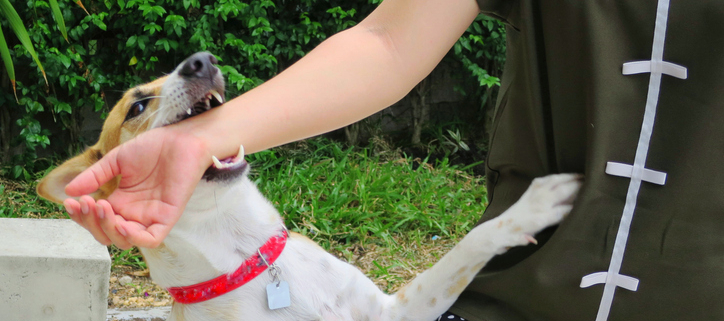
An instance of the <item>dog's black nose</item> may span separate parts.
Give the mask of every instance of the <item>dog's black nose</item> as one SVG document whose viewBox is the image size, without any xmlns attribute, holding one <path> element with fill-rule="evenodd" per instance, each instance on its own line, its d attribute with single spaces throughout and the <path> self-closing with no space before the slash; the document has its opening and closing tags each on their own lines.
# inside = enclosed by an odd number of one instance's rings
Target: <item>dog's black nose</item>
<svg viewBox="0 0 724 321">
<path fill-rule="evenodd" d="M 200 52 L 193 55 L 186 59 L 181 68 L 180 73 L 183 76 L 188 77 L 209 78 L 214 75 L 218 72 L 218 68 L 213 65 L 219 62 L 217 60 L 211 53 L 205 52 Z"/>
</svg>

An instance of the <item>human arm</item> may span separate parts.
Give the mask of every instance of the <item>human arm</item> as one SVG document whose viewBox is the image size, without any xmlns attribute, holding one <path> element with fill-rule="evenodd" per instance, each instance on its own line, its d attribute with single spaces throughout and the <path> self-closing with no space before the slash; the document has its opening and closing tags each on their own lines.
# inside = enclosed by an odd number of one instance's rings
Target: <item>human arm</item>
<svg viewBox="0 0 724 321">
<path fill-rule="evenodd" d="M 86 197 L 80 202 L 69 198 L 65 204 L 74 220 L 91 231 L 97 240 L 105 244 L 112 242 L 126 248 L 132 244 L 147 247 L 157 247 L 178 219 L 203 171 L 211 165 L 211 154 L 223 158 L 236 154 L 239 145 L 243 145 L 249 153 L 323 133 L 352 123 L 370 115 L 398 101 L 434 68 L 478 14 L 475 0 L 385 0 L 376 10 L 357 26 L 331 37 L 279 75 L 245 94 L 229 101 L 220 107 L 176 124 L 144 133 L 115 149 L 71 182 L 66 189 L 67 195 L 78 196 L 93 192 L 102 184 L 118 175 L 122 177 L 118 188 L 108 199 L 110 206 L 100 205 L 106 209 L 102 218 L 97 215 L 97 203 Z M 178 159 L 192 159 L 192 163 L 183 163 Z M 169 141 L 159 147 L 157 141 Z M 159 152 L 162 147 L 170 152 Z"/>
<path fill-rule="evenodd" d="M 476 1 L 470 0 L 384 0 L 379 7 L 358 25 L 331 37 L 282 73 L 255 89 L 226 103 L 222 108 L 178 124 L 178 128 L 193 133 L 206 142 L 214 155 L 229 156 L 235 154 L 239 145 L 243 144 L 250 153 L 323 133 L 355 122 L 389 106 L 402 98 L 436 66 L 478 14 Z"/>
</svg>

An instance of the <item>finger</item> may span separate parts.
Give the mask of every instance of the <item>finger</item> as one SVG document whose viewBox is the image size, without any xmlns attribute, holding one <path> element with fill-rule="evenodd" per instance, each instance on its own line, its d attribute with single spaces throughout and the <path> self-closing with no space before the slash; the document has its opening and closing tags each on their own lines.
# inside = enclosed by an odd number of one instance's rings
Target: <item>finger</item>
<svg viewBox="0 0 724 321">
<path fill-rule="evenodd" d="M 75 177 L 65 188 L 65 193 L 70 196 L 79 196 L 92 193 L 99 189 L 101 186 L 120 174 L 120 168 L 117 163 L 118 148 L 115 148 L 101 159 Z"/>
<path fill-rule="evenodd" d="M 148 227 L 136 222 L 131 221 L 127 221 L 120 224 L 119 222 L 119 232 L 124 235 L 129 242 L 137 246 L 147 248 L 155 248 L 159 246 L 168 234 L 170 232 L 171 226 L 156 223 Z"/>
<path fill-rule="evenodd" d="M 80 219 L 84 222 L 81 225 L 85 227 L 94 237 L 98 242 L 104 245 L 111 245 L 111 240 L 107 236 L 101 227 L 96 213 L 96 204 L 94 199 L 87 195 L 85 195 L 80 198 L 80 212 L 81 210 Z"/>
<path fill-rule="evenodd" d="M 64 200 L 63 205 L 71 220 L 85 228 L 85 227 L 82 220 L 80 215 L 81 215 L 80 203 L 76 200 L 71 198 L 67 198 L 69 199 Z"/>
<path fill-rule="evenodd" d="M 96 205 L 97 217 L 100 223 L 101 228 L 106 236 L 110 239 L 110 241 L 118 247 L 125 250 L 131 248 L 132 244 L 127 241 L 124 236 L 120 234 L 116 228 L 117 222 L 119 220 L 123 220 L 122 216 L 116 215 L 110 203 L 105 200 L 99 200 Z"/>
</svg>

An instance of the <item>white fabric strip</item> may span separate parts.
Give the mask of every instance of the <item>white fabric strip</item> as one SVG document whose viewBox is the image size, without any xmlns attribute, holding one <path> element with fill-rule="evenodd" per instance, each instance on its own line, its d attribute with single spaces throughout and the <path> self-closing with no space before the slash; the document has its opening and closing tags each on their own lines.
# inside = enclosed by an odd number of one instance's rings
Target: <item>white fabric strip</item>
<svg viewBox="0 0 724 321">
<path fill-rule="evenodd" d="M 586 288 L 598 284 L 603 284 L 609 282 L 615 283 L 619 287 L 621 287 L 631 291 L 637 291 L 639 280 L 635 278 L 623 275 L 610 275 L 606 272 L 597 272 L 583 277 L 580 286 L 582 288 Z"/>
<path fill-rule="evenodd" d="M 623 74 L 628 75 L 644 73 L 648 73 L 657 70 L 661 70 L 661 73 L 681 79 L 687 79 L 688 75 L 687 68 L 669 62 L 661 61 L 657 62 L 653 61 L 638 61 L 634 62 L 628 62 L 623 65 Z"/>
<path fill-rule="evenodd" d="M 633 177 L 633 166 L 631 165 L 613 162 L 608 162 L 606 167 L 605 172 L 610 175 L 622 177 Z M 641 174 L 641 180 L 659 185 L 665 185 L 667 174 L 663 172 L 656 171 L 644 168 Z"/>
<path fill-rule="evenodd" d="M 606 321 L 610 313 L 616 288 L 622 287 L 632 291 L 637 291 L 639 281 L 632 277 L 619 274 L 621 267 L 640 188 L 642 181 L 665 183 L 665 173 L 649 170 L 645 168 L 659 97 L 662 75 L 667 74 L 683 79 L 687 77 L 685 68 L 663 61 L 663 55 L 670 0 L 659 0 L 657 10 L 651 61 L 626 63 L 622 72 L 626 75 L 647 72 L 651 72 L 644 117 L 633 165 L 629 165 L 611 162 L 607 166 L 607 172 L 613 175 L 631 178 L 610 264 L 607 272 L 598 272 L 583 277 L 580 287 L 587 287 L 597 284 L 605 284 L 597 316 L 596 321 Z"/>
</svg>

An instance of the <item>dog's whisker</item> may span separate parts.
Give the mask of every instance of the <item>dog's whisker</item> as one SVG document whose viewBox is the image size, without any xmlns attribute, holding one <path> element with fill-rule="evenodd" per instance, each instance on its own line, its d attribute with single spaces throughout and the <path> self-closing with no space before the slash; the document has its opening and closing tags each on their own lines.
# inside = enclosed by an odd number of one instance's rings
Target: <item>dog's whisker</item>
<svg viewBox="0 0 724 321">
<path fill-rule="evenodd" d="M 159 108 L 151 113 L 147 118 L 149 122 L 150 121 L 154 122 L 156 121 L 153 121 L 155 115 L 162 111 L 163 110 Z M 143 126 L 138 126 L 140 127 L 137 127 L 133 134 L 135 136 L 142 130 L 146 130 L 141 127 Z M 153 128 L 152 126 L 151 128 Z M 153 123 L 152 124 L 153 126 Z"/>
<path fill-rule="evenodd" d="M 166 117 L 155 117 L 153 120 L 149 129 L 151 129 L 163 126 L 162 122 L 166 121 L 168 115 L 164 116 Z M 154 116 L 156 113 L 165 112 L 167 110 L 160 108 L 154 112 Z"/>
<path fill-rule="evenodd" d="M 138 102 L 139 102 L 150 99 L 159 98 L 163 98 L 166 96 L 160 95 L 156 96 L 147 96 L 136 100 L 131 102 L 131 104 Z"/>
</svg>

